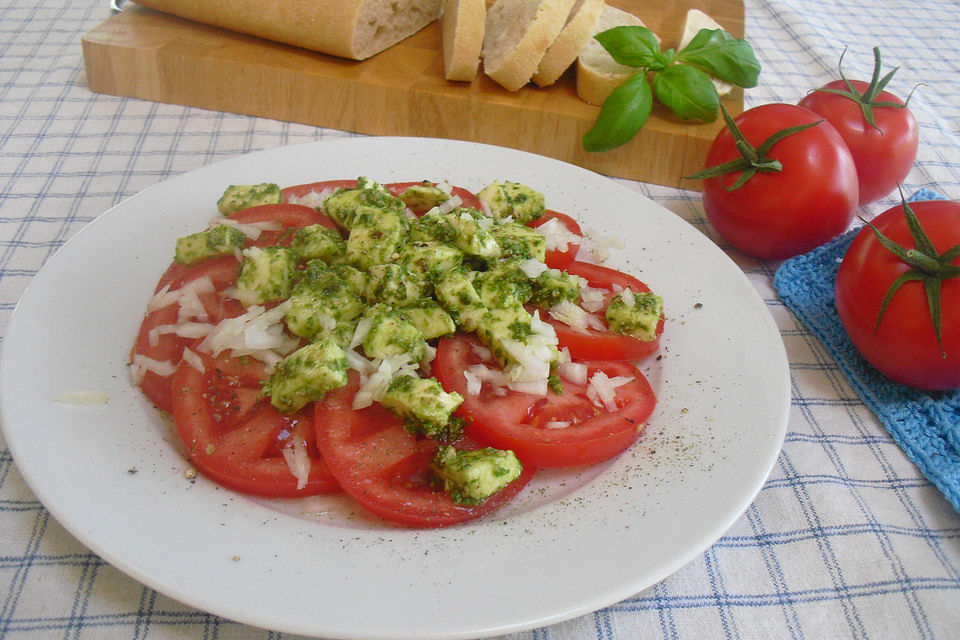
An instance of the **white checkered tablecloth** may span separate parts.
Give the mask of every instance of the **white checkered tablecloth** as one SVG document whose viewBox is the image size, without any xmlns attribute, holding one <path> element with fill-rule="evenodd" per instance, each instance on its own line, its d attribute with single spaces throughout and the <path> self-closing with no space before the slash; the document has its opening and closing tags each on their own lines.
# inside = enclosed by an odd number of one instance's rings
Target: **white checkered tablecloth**
<svg viewBox="0 0 960 640">
<path fill-rule="evenodd" d="M 756 261 L 729 250 L 769 306 L 787 347 L 792 377 L 792 405 L 784 449 L 756 501 L 709 551 L 663 582 L 610 607 L 559 625 L 509 636 L 518 639 L 685 638 L 900 639 L 960 638 L 960 516 L 908 459 L 854 393 L 821 345 L 778 299 L 771 283 L 776 264 Z M 94 94 L 87 89 L 79 38 L 109 16 L 102 0 L 4 1 L 0 7 L 0 333 L 28 283 L 54 251 L 88 222 L 121 200 L 168 177 L 244 152 L 349 134 L 293 124 Z M 849 77 L 870 77 L 873 46 L 880 46 L 887 64 L 901 66 L 892 86 L 902 94 L 922 82 L 910 103 L 919 123 L 921 145 L 916 166 L 905 183 L 908 194 L 923 186 L 960 201 L 960 1 L 924 0 L 908 3 L 885 0 L 746 0 L 747 34 L 763 65 L 760 87 L 747 92 L 748 106 L 777 101 L 796 102 L 806 91 L 835 77 L 837 59 L 846 45 L 845 69 Z M 0 638 L 125 638 L 251 639 L 291 637 L 223 620 L 160 595 L 112 568 L 66 533 L 27 489 L 6 447 L 0 442 Z M 696 193 L 622 181 L 677 213 L 714 239 Z M 870 205 L 864 213 L 871 217 L 893 202 Z"/>
</svg>

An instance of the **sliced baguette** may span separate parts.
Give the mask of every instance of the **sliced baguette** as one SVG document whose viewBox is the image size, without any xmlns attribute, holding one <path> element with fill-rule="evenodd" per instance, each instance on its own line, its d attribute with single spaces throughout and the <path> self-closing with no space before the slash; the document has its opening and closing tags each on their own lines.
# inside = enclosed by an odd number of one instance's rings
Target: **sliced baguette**
<svg viewBox="0 0 960 640">
<path fill-rule="evenodd" d="M 408 37 L 440 17 L 442 0 L 135 0 L 140 5 L 200 22 L 341 57 L 359 60 L 366 59 Z"/>
<path fill-rule="evenodd" d="M 471 82 L 476 76 L 483 44 L 485 28 L 486 4 L 485 0 L 443 0 L 442 25 L 442 41 L 444 57 L 444 72 L 446 80 Z"/>
<path fill-rule="evenodd" d="M 691 9 L 686 13 L 681 30 L 681 36 L 678 46 L 678 50 L 683 49 L 697 34 L 701 29 L 723 29 L 723 27 L 705 13 L 696 9 Z M 711 79 L 717 90 L 719 96 L 722 97 L 730 93 L 733 89 L 733 85 L 724 81 L 712 77 Z"/>
<path fill-rule="evenodd" d="M 576 0 L 565 25 L 561 32 L 545 53 L 539 64 L 537 71 L 532 78 L 534 83 L 542 87 L 551 85 L 575 62 L 577 57 L 594 33 L 594 29 L 605 6 L 605 0 Z"/>
<path fill-rule="evenodd" d="M 577 58 L 576 85 L 578 96 L 590 104 L 601 105 L 615 88 L 636 73 L 636 69 L 616 62 L 597 40 L 592 37 Z M 646 26 L 639 18 L 634 15 L 611 6 L 607 5 L 603 10 L 594 28 L 593 35 L 618 26 Z"/>
<path fill-rule="evenodd" d="M 511 91 L 516 91 L 529 82 L 535 72 L 545 52 L 561 32 L 575 0 L 496 0 L 487 13 L 482 54 L 484 72 L 500 85 Z"/>
</svg>

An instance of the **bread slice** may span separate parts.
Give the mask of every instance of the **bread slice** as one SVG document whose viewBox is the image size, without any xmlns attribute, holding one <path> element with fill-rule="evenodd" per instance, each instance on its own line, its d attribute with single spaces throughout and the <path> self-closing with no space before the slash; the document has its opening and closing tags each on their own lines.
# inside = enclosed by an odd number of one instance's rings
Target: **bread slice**
<svg viewBox="0 0 960 640">
<path fill-rule="evenodd" d="M 590 104 L 601 105 L 614 89 L 636 73 L 637 69 L 617 63 L 596 39 L 592 37 L 577 58 L 576 84 L 578 96 Z M 634 15 L 611 6 L 607 5 L 603 10 L 594 28 L 593 35 L 618 26 L 645 26 L 641 20 Z"/>
<path fill-rule="evenodd" d="M 483 43 L 485 28 L 486 4 L 485 0 L 443 0 L 442 23 L 442 42 L 444 57 L 444 73 L 446 79 L 454 81 L 471 81 L 476 77 Z"/>
<path fill-rule="evenodd" d="M 442 0 L 135 0 L 140 5 L 200 22 L 341 57 L 359 60 L 366 59 L 408 37 L 440 17 Z"/>
<path fill-rule="evenodd" d="M 691 9 L 686 13 L 681 30 L 681 36 L 678 46 L 678 50 L 683 49 L 697 34 L 702 29 L 724 29 L 717 22 L 704 12 L 696 9 Z M 724 81 L 714 78 L 710 78 L 717 90 L 719 96 L 722 97 L 730 93 L 733 89 L 733 85 Z"/>
<path fill-rule="evenodd" d="M 565 25 L 555 41 L 549 47 L 540 62 L 537 71 L 532 78 L 534 83 L 542 87 L 553 84 L 575 61 L 580 52 L 593 36 L 595 27 L 605 6 L 605 0 L 576 0 Z"/>
<path fill-rule="evenodd" d="M 484 41 L 482 53 L 484 72 L 503 87 L 511 91 L 516 91 L 530 81 L 546 51 L 560 33 L 573 6 L 574 0 L 497 0 L 487 11 Z"/>
</svg>

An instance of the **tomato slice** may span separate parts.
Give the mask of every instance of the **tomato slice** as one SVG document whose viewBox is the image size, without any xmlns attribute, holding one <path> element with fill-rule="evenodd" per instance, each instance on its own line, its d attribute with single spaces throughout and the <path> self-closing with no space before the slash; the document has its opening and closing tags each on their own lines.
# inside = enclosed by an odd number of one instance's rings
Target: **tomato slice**
<svg viewBox="0 0 960 640">
<path fill-rule="evenodd" d="M 214 284 L 214 292 L 201 294 L 199 297 L 208 315 L 206 322 L 216 323 L 225 318 L 243 313 L 243 308 L 238 301 L 223 298 L 216 292 L 221 291 L 235 280 L 239 269 L 239 263 L 234 256 L 224 256 L 192 266 L 186 266 L 173 262 L 161 278 L 156 288 L 157 292 L 168 284 L 171 291 L 179 289 L 191 281 L 208 276 Z M 180 306 L 175 303 L 148 313 L 142 321 L 132 352 L 154 360 L 171 362 L 175 365 L 180 361 L 184 347 L 193 345 L 199 340 L 182 338 L 172 333 L 164 333 L 151 340 L 151 332 L 159 326 L 176 324 Z M 151 371 L 146 371 L 140 383 L 141 389 L 151 402 L 164 411 L 172 411 L 172 396 L 170 376 L 161 376 Z"/>
<path fill-rule="evenodd" d="M 579 360 L 601 360 L 632 361 L 646 358 L 657 350 L 664 325 L 664 319 L 662 315 L 656 329 L 656 338 L 648 342 L 634 337 L 613 332 L 608 329 L 598 330 L 590 328 L 584 329 L 577 329 L 554 319 L 548 314 L 542 314 L 542 319 L 554 327 L 560 346 L 568 349 L 572 358 Z M 647 285 L 633 276 L 608 267 L 579 261 L 574 261 L 563 269 L 569 273 L 583 277 L 589 286 L 608 290 L 606 297 L 606 304 L 595 315 L 606 325 L 605 314 L 606 308 L 614 295 L 614 288 L 629 288 L 635 292 L 649 292 Z"/>
<path fill-rule="evenodd" d="M 320 193 L 327 189 L 356 188 L 356 180 L 344 179 L 340 180 L 335 180 L 321 181 L 290 186 L 281 190 L 283 201 L 286 202 L 293 198 L 301 198 L 313 192 Z"/>
<path fill-rule="evenodd" d="M 181 439 L 193 464 L 205 475 L 226 487 L 250 494 L 272 497 L 295 497 L 337 492 L 339 487 L 316 447 L 312 408 L 308 407 L 294 414 L 284 414 L 276 410 L 260 392 L 260 382 L 265 375 L 263 365 L 251 359 L 249 364 L 235 358 L 216 359 L 203 355 L 204 373 L 183 361 L 172 377 L 173 401 L 173 416 Z M 284 448 L 293 446 L 296 441 L 305 452 L 309 463 L 309 471 L 304 485 L 300 487 L 283 454 Z"/>
<path fill-rule="evenodd" d="M 332 473 L 340 483 L 344 490 L 368 510 L 386 519 L 409 527 L 443 527 L 471 520 L 491 512 L 515 497 L 535 474 L 535 468 L 524 461 L 524 470 L 519 478 L 478 506 L 468 507 L 455 504 L 447 493 L 430 482 L 429 464 L 438 447 L 437 441 L 415 437 L 401 427 L 401 420 L 378 404 L 359 410 L 352 409 L 352 402 L 359 385 L 357 373 L 350 372 L 348 385 L 328 393 L 322 401 L 315 404 L 315 419 L 317 444 Z M 454 444 L 459 448 L 473 448 L 482 446 L 466 437 Z"/>
<path fill-rule="evenodd" d="M 474 337 L 462 335 L 440 339 L 432 372 L 447 391 L 456 391 L 465 397 L 457 413 L 469 421 L 465 431 L 478 440 L 499 448 L 513 450 L 520 459 L 540 467 L 563 467 L 584 465 L 611 458 L 631 445 L 638 437 L 655 406 L 656 398 L 647 380 L 637 368 L 626 362 L 585 362 L 590 377 L 599 371 L 611 378 L 624 375 L 632 380 L 616 389 L 616 411 L 596 406 L 587 396 L 586 387 L 563 380 L 564 393 L 544 396 L 508 391 L 504 396 L 484 385 L 479 395 L 468 395 L 464 370 L 478 362 L 494 368 L 498 365 L 480 358 L 472 346 L 480 344 Z M 571 422 L 569 426 L 556 428 L 551 422 Z"/>
<path fill-rule="evenodd" d="M 305 205 L 285 203 L 260 205 L 241 210 L 231 215 L 230 219 L 243 223 L 273 222 L 282 225 L 285 229 L 274 231 L 263 231 L 256 240 L 248 239 L 247 246 L 267 247 L 278 244 L 289 245 L 292 240 L 293 235 L 290 231 L 315 224 L 319 224 L 332 229 L 337 229 L 336 225 L 327 216 L 313 208 Z"/>
<path fill-rule="evenodd" d="M 546 251 L 545 262 L 548 267 L 563 270 L 576 259 L 581 244 L 570 242 L 565 250 L 553 249 Z M 536 228 L 553 219 L 557 219 L 571 232 L 582 237 L 583 233 L 578 223 L 568 215 L 552 210 L 546 210 L 543 216 L 528 223 L 529 227 Z"/>
<path fill-rule="evenodd" d="M 156 287 L 155 293 L 168 284 L 172 291 L 181 288 L 184 284 L 202 277 L 210 277 L 216 291 L 221 291 L 232 283 L 236 278 L 239 272 L 240 262 L 232 255 L 227 255 L 216 258 L 210 259 L 194 265 L 183 265 L 173 261 L 161 277 Z"/>
</svg>

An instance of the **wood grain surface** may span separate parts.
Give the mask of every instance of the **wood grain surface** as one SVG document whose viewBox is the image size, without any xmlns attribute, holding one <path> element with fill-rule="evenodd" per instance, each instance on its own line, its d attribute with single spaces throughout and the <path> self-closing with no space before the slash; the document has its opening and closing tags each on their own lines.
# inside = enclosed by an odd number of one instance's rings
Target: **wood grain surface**
<svg viewBox="0 0 960 640">
<path fill-rule="evenodd" d="M 658 104 L 640 134 L 622 148 L 602 153 L 587 153 L 581 148 L 580 140 L 600 111 L 577 98 L 572 68 L 552 87 L 527 86 L 513 94 L 481 74 L 471 84 L 444 80 L 439 21 L 371 59 L 357 62 L 240 34 L 130 5 L 85 35 L 82 43 L 89 88 L 96 92 L 295 122 L 367 134 L 435 137 L 475 141 L 524 150 L 566 161 L 606 175 L 697 190 L 700 183 L 682 179 L 699 169 L 721 122 L 702 124 L 683 123 Z M 637 14 L 663 41 L 664 48 L 675 47 L 684 13 L 692 7 L 704 10 L 736 37 L 744 36 L 743 0 L 668 0 L 664 2 L 612 0 L 608 3 Z M 723 103 L 734 115 L 742 110 L 742 91 L 737 89 Z"/>
</svg>

